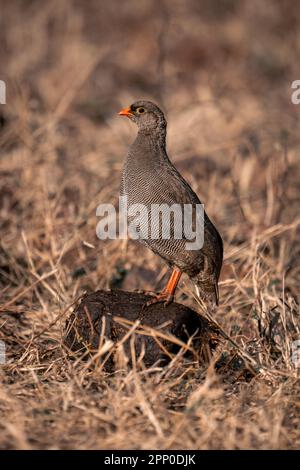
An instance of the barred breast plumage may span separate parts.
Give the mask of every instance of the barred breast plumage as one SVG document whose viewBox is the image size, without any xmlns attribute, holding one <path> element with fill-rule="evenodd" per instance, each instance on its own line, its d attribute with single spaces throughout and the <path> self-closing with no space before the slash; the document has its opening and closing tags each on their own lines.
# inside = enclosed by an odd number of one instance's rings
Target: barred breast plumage
<svg viewBox="0 0 300 470">
<path fill-rule="evenodd" d="M 204 211 L 204 242 L 201 249 L 189 250 L 185 247 L 187 240 L 184 235 L 183 221 L 178 221 L 183 225 L 180 227 L 176 226 L 176 217 L 171 218 L 170 235 L 169 240 L 163 237 L 161 224 L 150 233 L 149 229 L 151 225 L 150 215 L 153 204 L 171 206 L 175 204 L 183 209 L 184 205 L 190 204 L 192 209 L 192 229 L 196 229 L 196 206 L 201 203 L 198 197 L 174 166 L 169 159 L 166 150 L 166 121 L 162 112 L 156 105 L 148 101 L 138 101 L 129 108 L 122 110 L 119 114 L 127 116 L 137 124 L 139 129 L 137 136 L 128 152 L 123 169 L 121 183 L 121 196 L 127 196 L 128 208 L 134 204 L 143 204 L 147 209 L 147 213 L 139 218 L 138 236 L 139 241 L 148 247 L 155 253 L 162 257 L 174 271 L 164 291 L 151 302 L 160 301 L 170 302 L 173 298 L 174 293 L 181 274 L 186 273 L 196 285 L 200 294 L 203 299 L 218 303 L 218 281 L 222 263 L 223 253 L 222 238 Z M 184 236 L 178 240 L 174 234 L 179 228 Z M 133 222 L 134 216 L 129 214 L 128 223 Z"/>
</svg>

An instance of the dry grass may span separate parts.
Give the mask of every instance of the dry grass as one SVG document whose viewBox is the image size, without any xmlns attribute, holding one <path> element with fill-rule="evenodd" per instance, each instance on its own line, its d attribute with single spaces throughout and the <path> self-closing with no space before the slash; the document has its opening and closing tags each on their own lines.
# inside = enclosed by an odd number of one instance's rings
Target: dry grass
<svg viewBox="0 0 300 470">
<path fill-rule="evenodd" d="M 41 7 L 39 2 L 2 2 L 0 23 L 1 79 L 7 80 L 7 105 L 0 107 L 0 222 L 1 226 L 0 269 L 1 306 L 0 339 L 6 342 L 7 364 L 0 367 L 0 448 L 109 448 L 251 449 L 298 448 L 300 444 L 299 393 L 299 372 L 292 360 L 292 342 L 300 339 L 299 312 L 300 257 L 299 226 L 299 109 L 290 103 L 290 83 L 296 79 L 300 44 L 299 16 L 296 1 L 166 1 L 162 11 L 161 1 L 89 2 L 51 0 Z M 163 104 L 169 115 L 169 154 L 205 203 L 207 211 L 220 229 L 225 243 L 225 260 L 220 289 L 222 301 L 215 318 L 242 351 L 261 365 L 261 372 L 250 382 L 216 375 L 213 368 L 178 360 L 165 369 L 125 368 L 112 375 L 78 361 L 69 361 L 61 344 L 61 331 L 71 305 L 83 292 L 111 286 L 151 289 L 161 287 L 163 263 L 149 251 L 132 243 L 96 240 L 96 207 L 101 202 L 117 202 L 121 162 L 135 131 L 131 124 L 114 116 L 120 107 L 144 96 Z M 176 299 L 198 308 L 194 303 L 187 280 L 182 281 Z"/>
</svg>

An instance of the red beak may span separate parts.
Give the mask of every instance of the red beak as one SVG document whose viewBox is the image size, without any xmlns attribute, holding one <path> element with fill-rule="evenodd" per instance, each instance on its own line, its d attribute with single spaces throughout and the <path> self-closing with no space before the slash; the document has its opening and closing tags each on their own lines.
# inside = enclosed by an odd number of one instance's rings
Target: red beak
<svg viewBox="0 0 300 470">
<path fill-rule="evenodd" d="M 130 107 L 126 108 L 125 108 L 121 110 L 118 114 L 118 115 L 125 116 L 129 116 L 133 115 L 132 111 L 131 111 Z"/>
</svg>

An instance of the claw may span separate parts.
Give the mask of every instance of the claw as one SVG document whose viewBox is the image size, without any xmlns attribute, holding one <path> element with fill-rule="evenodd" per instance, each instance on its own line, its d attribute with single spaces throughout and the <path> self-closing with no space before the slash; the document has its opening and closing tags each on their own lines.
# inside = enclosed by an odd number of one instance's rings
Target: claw
<svg viewBox="0 0 300 470">
<path fill-rule="evenodd" d="M 160 302 L 164 302 L 164 306 L 167 307 L 174 299 L 174 294 L 181 275 L 181 272 L 176 268 L 174 268 L 171 276 L 169 280 L 167 285 L 161 293 L 157 294 L 155 294 L 154 298 L 149 300 L 145 304 L 142 308 L 142 310 L 146 307 Z"/>
<path fill-rule="evenodd" d="M 149 307 L 147 306 L 153 305 L 157 303 L 163 302 L 165 307 L 166 307 L 171 303 L 172 303 L 174 299 L 174 295 L 171 294 L 167 292 L 162 292 L 162 293 L 155 295 L 154 298 L 146 302 L 145 306 Z"/>
</svg>

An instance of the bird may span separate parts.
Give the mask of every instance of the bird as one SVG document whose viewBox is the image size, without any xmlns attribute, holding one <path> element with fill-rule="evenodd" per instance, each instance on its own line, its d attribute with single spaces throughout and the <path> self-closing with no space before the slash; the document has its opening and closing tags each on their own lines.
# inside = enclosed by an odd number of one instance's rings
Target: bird
<svg viewBox="0 0 300 470">
<path fill-rule="evenodd" d="M 192 209 L 192 224 L 195 229 L 195 220 L 196 207 L 202 203 L 199 198 L 169 159 L 166 148 L 166 141 L 167 123 L 163 112 L 157 105 L 150 101 L 144 100 L 138 100 L 128 107 L 121 110 L 118 114 L 127 117 L 138 126 L 138 131 L 135 139 L 128 151 L 123 168 L 121 179 L 120 195 L 127 198 L 128 207 L 139 203 L 149 208 L 154 204 L 166 204 L 170 206 L 176 203 L 180 207 L 188 203 Z M 165 306 L 173 301 L 176 289 L 181 276 L 184 273 L 188 275 L 195 287 L 196 293 L 204 304 L 208 304 L 215 307 L 219 302 L 219 295 L 218 282 L 222 265 L 223 255 L 223 244 L 221 236 L 216 228 L 204 210 L 203 246 L 198 249 L 187 249 L 185 237 L 179 238 L 174 237 L 174 225 L 176 221 L 172 218 L 172 232 L 169 239 L 163 238 L 161 226 L 154 237 L 144 236 L 149 227 L 145 218 L 141 218 L 137 233 L 137 240 L 149 248 L 163 259 L 172 270 L 171 275 L 164 289 L 147 302 L 147 306 L 159 302 L 164 302 Z M 132 222 L 132 215 L 127 215 L 128 223 Z"/>
</svg>

